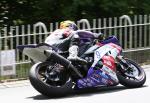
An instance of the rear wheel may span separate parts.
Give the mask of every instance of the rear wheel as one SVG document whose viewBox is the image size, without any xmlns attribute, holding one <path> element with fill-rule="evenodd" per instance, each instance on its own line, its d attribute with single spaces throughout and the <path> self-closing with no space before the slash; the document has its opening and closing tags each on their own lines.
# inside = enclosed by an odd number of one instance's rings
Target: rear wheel
<svg viewBox="0 0 150 103">
<path fill-rule="evenodd" d="M 120 63 L 117 69 L 118 69 L 117 75 L 120 83 L 121 84 L 125 86 L 130 88 L 134 88 L 143 86 L 144 82 L 145 84 L 146 79 L 146 75 L 143 69 L 144 68 L 141 68 L 138 64 L 133 61 L 126 58 L 127 59 L 123 59 L 128 63 L 129 67 L 126 66 Z"/>
<path fill-rule="evenodd" d="M 62 65 L 56 63 L 52 65 L 51 63 L 51 66 L 49 62 L 45 62 L 43 63 L 37 63 L 33 65 L 30 71 L 30 73 L 29 78 L 32 85 L 35 89 L 44 95 L 52 97 L 53 96 L 63 96 L 69 94 L 72 90 L 72 88 L 73 84 L 71 79 L 65 69 Z"/>
</svg>

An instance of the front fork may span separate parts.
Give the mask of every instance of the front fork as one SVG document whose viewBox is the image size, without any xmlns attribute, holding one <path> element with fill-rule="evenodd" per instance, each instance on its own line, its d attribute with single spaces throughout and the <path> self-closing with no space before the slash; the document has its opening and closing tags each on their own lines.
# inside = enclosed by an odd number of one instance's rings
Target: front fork
<svg viewBox="0 0 150 103">
<path fill-rule="evenodd" d="M 124 66 L 120 68 L 121 72 L 125 73 L 125 72 L 133 70 L 131 68 L 130 62 L 129 64 L 126 60 L 125 60 L 123 56 L 117 56 L 117 62 L 121 65 L 122 65 Z"/>
</svg>

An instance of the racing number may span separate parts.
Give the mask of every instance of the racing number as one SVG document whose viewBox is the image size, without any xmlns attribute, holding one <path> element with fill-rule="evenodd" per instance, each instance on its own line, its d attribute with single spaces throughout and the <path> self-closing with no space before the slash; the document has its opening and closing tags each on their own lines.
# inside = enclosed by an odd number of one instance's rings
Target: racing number
<svg viewBox="0 0 150 103">
<path fill-rule="evenodd" d="M 98 60 L 101 56 L 99 51 L 96 51 L 96 56 Z"/>
</svg>

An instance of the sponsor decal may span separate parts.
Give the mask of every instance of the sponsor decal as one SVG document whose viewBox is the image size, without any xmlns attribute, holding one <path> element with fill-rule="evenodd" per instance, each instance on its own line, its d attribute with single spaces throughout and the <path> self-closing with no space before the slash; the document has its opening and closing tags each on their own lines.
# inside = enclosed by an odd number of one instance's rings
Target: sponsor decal
<svg viewBox="0 0 150 103">
<path fill-rule="evenodd" d="M 104 64 L 111 67 L 112 67 L 112 63 L 110 61 L 106 61 L 105 59 Z"/>
<path fill-rule="evenodd" d="M 107 85 L 108 84 L 108 80 L 104 78 L 101 79 L 102 83 L 103 83 Z"/>
<path fill-rule="evenodd" d="M 101 70 L 110 76 L 110 78 L 114 81 L 118 82 L 118 80 L 115 72 L 110 69 L 106 66 L 103 66 L 103 68 Z"/>
<path fill-rule="evenodd" d="M 108 79 L 109 78 L 106 74 L 106 72 L 105 74 L 102 70 L 102 72 L 99 72 L 99 76 L 100 75 L 104 78 Z"/>
<path fill-rule="evenodd" d="M 115 61 L 113 57 L 111 56 L 105 56 L 101 59 L 103 60 L 103 65 L 104 65 L 111 69 L 115 71 L 115 67 L 116 69 L 115 65 Z"/>
<path fill-rule="evenodd" d="M 93 77 L 91 77 L 92 80 L 98 83 L 99 83 L 101 82 L 97 79 Z"/>
<path fill-rule="evenodd" d="M 117 49 L 118 51 L 119 49 L 119 52 L 123 49 L 119 46 L 113 43 L 109 43 L 110 47 L 111 45 L 112 47 Z"/>
<path fill-rule="evenodd" d="M 86 78 L 78 80 L 78 87 L 80 88 L 87 87 L 91 87 L 97 85 L 93 79 L 91 78 Z M 96 80 L 96 79 L 95 78 L 95 80 Z M 98 80 L 98 82 L 99 82 L 99 81 Z"/>
</svg>

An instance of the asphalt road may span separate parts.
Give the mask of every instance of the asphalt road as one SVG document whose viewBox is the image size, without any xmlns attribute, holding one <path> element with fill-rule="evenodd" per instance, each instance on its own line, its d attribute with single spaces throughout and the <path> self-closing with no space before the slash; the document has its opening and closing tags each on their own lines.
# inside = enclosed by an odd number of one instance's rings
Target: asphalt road
<svg viewBox="0 0 150 103">
<path fill-rule="evenodd" d="M 130 89 L 127 88 L 121 85 L 113 87 L 107 88 L 102 88 L 95 90 L 90 90 L 78 92 L 65 97 L 57 98 L 49 98 L 42 95 L 32 88 L 32 87 L 27 80 L 26 83 L 26 85 L 16 85 L 12 86 L 7 85 L 3 87 L 1 85 L 0 90 L 0 102 L 3 103 L 150 103 L 150 70 L 146 69 L 147 80 L 144 86 L 140 88 Z"/>
</svg>

